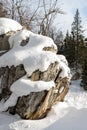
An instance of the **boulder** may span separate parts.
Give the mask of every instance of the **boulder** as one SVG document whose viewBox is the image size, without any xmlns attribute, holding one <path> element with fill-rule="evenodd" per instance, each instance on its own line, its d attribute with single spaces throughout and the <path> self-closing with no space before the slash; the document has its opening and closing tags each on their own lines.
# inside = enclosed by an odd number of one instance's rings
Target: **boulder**
<svg viewBox="0 0 87 130">
<path fill-rule="evenodd" d="M 0 27 L 0 32 L 2 32 L 0 35 L 0 52 L 1 50 L 0 57 L 0 101 L 1 105 L 0 112 L 7 111 L 12 114 L 18 114 L 21 118 L 26 119 L 40 119 L 46 117 L 49 111 L 52 107 L 52 106 L 58 102 L 63 101 L 68 91 L 71 76 L 67 61 L 65 57 L 60 55 L 59 56 L 55 53 L 57 53 L 57 46 L 56 46 L 51 38 L 37 34 L 35 34 L 32 32 L 28 30 L 23 29 L 21 25 L 14 21 L 9 19 L 0 19 L 0 25 L 3 27 Z M 6 51 L 4 53 L 4 50 L 8 50 Z"/>
</svg>

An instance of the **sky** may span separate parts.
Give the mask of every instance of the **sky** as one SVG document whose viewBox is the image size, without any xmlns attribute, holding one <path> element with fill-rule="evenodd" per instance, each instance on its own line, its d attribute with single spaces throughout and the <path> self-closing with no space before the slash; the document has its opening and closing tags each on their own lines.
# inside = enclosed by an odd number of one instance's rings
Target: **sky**
<svg viewBox="0 0 87 130">
<path fill-rule="evenodd" d="M 68 28 L 69 32 L 71 29 L 71 25 L 74 19 L 75 13 L 76 13 L 76 9 L 78 8 L 82 22 L 82 25 L 84 29 L 85 30 L 84 35 L 87 36 L 87 0 L 59 0 L 59 7 L 61 7 L 61 9 L 66 13 L 64 14 L 58 14 L 58 17 L 56 19 L 56 24 L 58 27 L 59 28 L 63 31 L 64 35 L 66 32 Z"/>
</svg>

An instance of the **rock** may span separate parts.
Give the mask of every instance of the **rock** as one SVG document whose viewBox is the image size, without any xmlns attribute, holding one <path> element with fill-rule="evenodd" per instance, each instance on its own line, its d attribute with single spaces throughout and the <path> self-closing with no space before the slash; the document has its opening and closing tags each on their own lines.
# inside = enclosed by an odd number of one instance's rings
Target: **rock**
<svg viewBox="0 0 87 130">
<path fill-rule="evenodd" d="M 44 47 L 43 50 L 46 51 L 51 51 L 55 53 L 57 53 L 57 49 L 54 49 L 56 48 L 52 45 L 51 47 Z"/>
<path fill-rule="evenodd" d="M 45 90 L 38 92 L 32 92 L 26 95 L 25 95 L 18 97 L 17 102 L 14 106 L 9 106 L 8 109 L 9 113 L 13 114 L 17 114 L 20 115 L 21 118 L 26 119 L 40 119 L 45 117 L 51 108 L 56 102 L 63 101 L 66 94 L 67 94 L 69 87 L 69 81 L 68 77 L 63 78 L 59 78 L 59 74 L 60 74 L 62 70 L 58 68 L 59 63 L 57 62 L 53 62 L 55 63 L 51 63 L 46 71 L 42 72 L 38 70 L 32 73 L 31 77 L 29 77 L 33 82 L 38 81 L 43 81 L 47 82 L 53 80 L 55 82 L 55 86 L 54 86 L 48 91 L 49 90 Z M 0 87 L 1 89 L 0 100 L 3 99 L 6 101 L 10 98 L 13 92 L 10 89 L 11 85 L 20 78 L 27 74 L 24 68 L 23 64 L 21 64 L 15 67 L 14 65 L 10 67 L 6 66 L 7 67 L 1 67 L 0 70 Z"/>
<path fill-rule="evenodd" d="M 54 81 L 56 77 L 57 76 L 59 71 L 58 68 L 58 62 L 54 62 L 56 63 L 51 63 L 48 68 L 47 71 L 43 72 L 42 72 L 38 70 L 36 70 L 36 71 L 32 73 L 31 80 L 34 81 L 42 80 L 43 81 L 49 81 L 53 80 Z"/>
<path fill-rule="evenodd" d="M 43 91 L 39 92 L 32 92 L 28 95 L 27 96 L 19 97 L 19 98 L 15 107 L 15 113 L 19 114 L 22 118 L 27 119 L 32 118 L 32 116 L 42 104 L 47 94 L 47 91 Z"/>
<path fill-rule="evenodd" d="M 45 81 L 47 82 L 53 80 L 55 82 L 55 86 L 52 87 L 49 91 L 45 90 L 38 92 L 32 92 L 27 95 L 24 95 L 20 97 L 18 97 L 16 105 L 15 105 L 11 107 L 9 105 L 8 109 L 9 113 L 13 114 L 17 114 L 20 115 L 21 118 L 26 119 L 39 119 L 44 118 L 47 114 L 48 112 L 51 108 L 56 102 L 63 101 L 66 94 L 67 94 L 69 87 L 69 82 L 70 84 L 68 77 L 63 78 L 59 78 L 59 74 L 60 74 L 62 70 L 58 68 L 59 63 L 57 62 L 53 62 L 55 63 L 51 63 L 46 71 L 42 72 L 38 70 L 32 73 L 31 77 L 29 77 L 33 82 L 38 81 Z M 21 64 L 15 67 L 14 65 L 10 67 L 6 66 L 7 67 L 1 67 L 0 70 L 0 77 L 1 79 L 0 84 L 1 92 L 0 96 L 0 100 L 3 99 L 6 101 L 7 100 L 11 97 L 12 93 L 12 91 L 10 89 L 11 85 L 20 78 L 27 74 L 24 68 L 23 64 Z"/>
<path fill-rule="evenodd" d="M 47 81 L 54 80 L 56 85 L 49 90 L 50 91 L 45 90 L 38 92 L 32 92 L 27 95 L 22 96 L 17 99 L 17 101 L 16 105 L 8 108 L 9 113 L 13 114 L 17 114 L 20 115 L 21 118 L 26 119 L 39 119 L 44 118 L 47 114 L 48 112 L 51 108 L 56 102 L 63 101 L 66 94 L 67 94 L 69 87 L 69 80 L 66 76 L 66 78 L 59 78 L 59 75 L 60 71 L 57 66 L 58 64 L 56 61 L 55 63 L 51 63 L 51 64 L 45 72 L 40 72 L 39 70 L 34 72 L 31 77 L 32 81 L 42 80 Z M 16 67 L 12 66 L 9 68 L 8 66 L 0 68 L 0 72 L 1 84 L 0 86 L 2 91 L 1 92 L 0 96 L 0 100 L 3 99 L 6 101 L 10 96 L 13 93 L 10 90 L 11 85 L 17 80 L 26 74 L 25 69 L 24 71 L 24 66 L 21 64 L 17 66 Z"/>
<path fill-rule="evenodd" d="M 20 97 L 18 98 L 17 103 L 14 107 L 10 108 L 9 107 L 9 111 L 11 114 L 15 114 L 16 113 L 22 117 L 20 118 L 27 119 L 40 119 L 46 116 L 48 112 L 51 108 L 56 102 L 63 101 L 66 94 L 67 94 L 69 87 L 69 82 L 67 78 L 63 78 L 65 79 L 59 79 L 59 81 L 57 85 L 58 86 L 54 86 L 56 87 L 50 89 L 49 91 L 45 90 L 40 92 L 31 92 L 29 95 Z M 59 90 L 63 87 L 62 91 Z"/>
<path fill-rule="evenodd" d="M 27 38 L 24 40 L 23 39 L 20 45 L 23 46 L 27 45 L 27 44 L 29 41 L 29 37 Z"/>
<path fill-rule="evenodd" d="M 58 83 L 56 87 L 55 85 L 55 87 L 50 89 L 47 94 L 45 98 L 43 103 L 42 104 L 34 114 L 33 112 L 33 115 L 29 118 L 32 119 L 39 119 L 43 118 L 43 115 L 46 116 L 48 112 L 51 108 L 52 106 L 58 102 L 63 101 L 66 94 L 67 94 L 69 87 L 69 82 L 67 78 L 62 78 L 64 79 L 59 79 L 59 83 Z M 63 87 L 62 91 L 60 92 L 59 90 Z"/>
<path fill-rule="evenodd" d="M 65 96 L 67 93 L 69 88 L 70 78 L 70 70 L 68 66 L 67 62 L 64 56 L 59 56 L 58 58 L 57 51 L 57 46 L 56 46 L 51 38 L 33 33 L 28 30 L 23 29 L 22 26 L 13 20 L 11 20 L 11 25 L 8 24 L 10 20 L 11 19 L 4 19 L 0 20 L 0 24 L 3 25 L 3 29 L 1 25 L 0 31 L 1 29 L 0 42 L 0 102 L 2 99 L 2 105 L 0 109 L 0 111 L 9 111 L 9 113 L 14 114 L 18 114 L 21 118 L 26 119 L 40 119 L 45 117 L 54 104 L 55 104 L 60 101 L 63 101 Z M 18 26 L 14 25 L 14 23 L 18 25 Z M 4 20 L 4 23 L 1 22 Z M 7 55 L 5 52 L 6 49 Z"/>
<path fill-rule="evenodd" d="M 15 32 L 8 32 L 8 33 L 0 35 L 0 51 L 5 50 L 9 50 L 10 48 L 10 46 L 8 41 L 9 37 Z"/>
<path fill-rule="evenodd" d="M 10 87 L 14 82 L 26 74 L 25 69 L 24 71 L 24 66 L 21 64 L 17 66 L 16 67 L 12 66 L 10 68 L 7 66 L 5 67 L 1 67 L 0 70 L 0 75 L 1 81 L 0 86 L 2 94 L 1 92 L 0 97 L 3 97 L 3 99 L 5 94 L 5 97 L 9 95 L 7 94 L 11 94 Z"/>
</svg>

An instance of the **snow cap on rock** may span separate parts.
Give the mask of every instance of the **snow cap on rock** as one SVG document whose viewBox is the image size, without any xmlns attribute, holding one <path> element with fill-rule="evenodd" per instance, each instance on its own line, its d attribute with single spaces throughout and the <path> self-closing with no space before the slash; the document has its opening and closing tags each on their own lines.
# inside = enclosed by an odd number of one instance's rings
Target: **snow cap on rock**
<svg viewBox="0 0 87 130">
<path fill-rule="evenodd" d="M 21 30 L 22 28 L 22 26 L 17 22 L 11 19 L 7 18 L 0 18 L 0 35 L 5 34 L 8 32 L 13 31 Z"/>
</svg>

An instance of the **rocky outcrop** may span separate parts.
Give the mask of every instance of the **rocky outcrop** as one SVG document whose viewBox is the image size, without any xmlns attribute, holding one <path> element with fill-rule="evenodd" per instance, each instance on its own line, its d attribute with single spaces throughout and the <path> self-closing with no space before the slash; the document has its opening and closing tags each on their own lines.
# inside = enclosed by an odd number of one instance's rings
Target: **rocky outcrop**
<svg viewBox="0 0 87 130">
<path fill-rule="evenodd" d="M 58 58 L 57 52 L 57 48 L 52 39 L 48 37 L 36 34 L 22 28 L 23 27 L 16 22 L 12 20 L 6 19 L 0 19 L 0 25 L 4 27 L 0 29 L 2 33 L 0 35 L 0 102 L 2 107 L 0 108 L 0 112 L 5 111 L 9 111 L 9 113 L 14 114 L 18 114 L 21 118 L 26 119 L 40 119 L 46 116 L 49 111 L 53 105 L 60 101 L 63 101 L 65 96 L 67 93 L 69 88 L 70 78 L 70 70 L 68 66 L 68 64 L 65 57 L 60 55 Z M 10 28 L 9 21 L 11 22 L 11 26 Z M 15 23 L 14 28 L 13 27 L 13 23 L 14 25 Z M 4 23 L 1 22 L 4 20 Z M 16 31 L 19 30 L 21 31 Z M 6 50 L 5 52 L 3 51 Z"/>
</svg>

